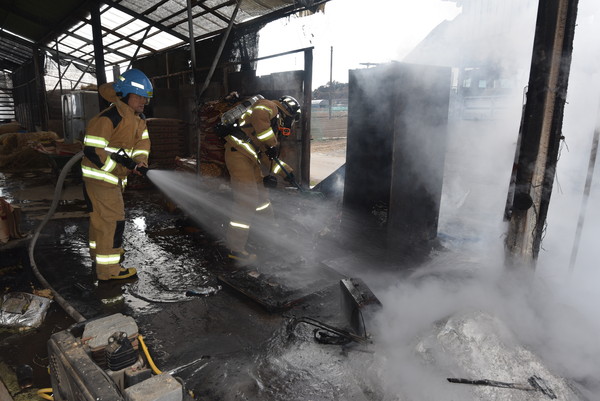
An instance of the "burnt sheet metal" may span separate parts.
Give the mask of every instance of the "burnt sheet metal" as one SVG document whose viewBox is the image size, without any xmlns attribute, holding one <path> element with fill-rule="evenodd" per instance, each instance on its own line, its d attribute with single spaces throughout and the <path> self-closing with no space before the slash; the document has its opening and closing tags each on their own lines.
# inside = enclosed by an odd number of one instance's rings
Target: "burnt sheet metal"
<svg viewBox="0 0 600 401">
<path fill-rule="evenodd" d="M 269 312 L 281 312 L 289 309 L 299 304 L 309 296 L 330 285 L 343 277 L 336 272 L 322 267 L 313 267 L 301 265 L 270 268 L 263 266 L 257 267 L 251 266 L 239 267 L 236 271 L 222 273 L 217 277 L 221 282 L 251 299 L 259 304 Z"/>
<path fill-rule="evenodd" d="M 450 87 L 450 68 L 397 63 L 393 63 L 373 68 L 350 71 L 347 153 L 343 202 L 345 221 L 350 232 L 355 235 L 357 244 L 365 243 L 386 248 L 394 254 L 412 252 L 417 246 L 432 240 L 436 237 L 444 167 L 448 110 Z M 376 211 L 383 211 L 383 217 Z"/>
<path fill-rule="evenodd" d="M 345 175 L 345 164 L 341 166 L 331 174 L 323 180 L 313 187 L 313 191 L 321 192 L 327 199 L 337 200 L 342 198 L 343 194 L 344 183 Z"/>
<path fill-rule="evenodd" d="M 366 336 L 367 332 L 367 322 L 371 320 L 371 316 L 375 311 L 380 309 L 381 303 L 375 295 L 361 279 L 357 278 L 347 278 L 340 280 L 340 284 L 342 299 L 341 304 L 342 312 L 346 318 L 350 328 L 357 334 Z"/>
</svg>

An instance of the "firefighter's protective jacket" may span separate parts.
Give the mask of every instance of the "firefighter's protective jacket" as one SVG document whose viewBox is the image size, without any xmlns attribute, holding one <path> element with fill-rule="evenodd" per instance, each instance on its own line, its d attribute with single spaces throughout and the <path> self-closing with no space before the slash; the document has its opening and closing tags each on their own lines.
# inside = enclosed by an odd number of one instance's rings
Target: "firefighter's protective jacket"
<svg viewBox="0 0 600 401">
<path fill-rule="evenodd" d="M 126 183 L 126 178 L 129 172 L 126 167 L 118 164 L 110 158 L 110 154 L 122 148 L 136 163 L 143 162 L 147 164 L 150 150 L 150 141 L 144 114 L 137 115 L 132 108 L 118 98 L 111 82 L 100 86 L 99 91 L 101 96 L 113 104 L 89 121 L 84 139 L 84 157 L 82 161 L 82 172 L 84 180 L 107 186 L 120 185 L 124 187 Z"/>
<path fill-rule="evenodd" d="M 225 140 L 238 151 L 255 161 L 259 165 L 262 163 L 266 165 L 270 162 L 266 156 L 265 152 L 267 148 L 275 146 L 278 144 L 276 133 L 273 128 L 278 125 L 274 121 L 278 116 L 279 110 L 276 104 L 272 101 L 266 99 L 262 99 L 257 101 L 240 117 L 236 133 L 225 136 Z M 271 172 L 285 178 L 286 174 L 277 163 L 272 163 Z M 292 173 L 292 169 L 286 164 L 281 162 L 288 173 Z"/>
</svg>

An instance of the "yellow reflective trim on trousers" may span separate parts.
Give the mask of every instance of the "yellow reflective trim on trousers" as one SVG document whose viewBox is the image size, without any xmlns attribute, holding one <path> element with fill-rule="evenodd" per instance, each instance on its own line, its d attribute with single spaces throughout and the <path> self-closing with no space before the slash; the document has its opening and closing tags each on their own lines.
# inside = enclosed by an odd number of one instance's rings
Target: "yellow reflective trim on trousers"
<svg viewBox="0 0 600 401">
<path fill-rule="evenodd" d="M 149 156 L 149 151 L 147 150 L 134 150 L 131 157 L 135 157 L 139 155 L 144 155 Z"/>
<path fill-rule="evenodd" d="M 274 165 L 272 169 L 272 173 L 275 174 L 279 173 L 282 169 L 282 168 L 278 163 Z M 285 163 L 282 161 L 280 161 L 284 168 L 289 171 L 289 166 Z"/>
<path fill-rule="evenodd" d="M 96 249 L 96 242 L 94 241 L 90 241 L 89 244 L 89 248 L 94 249 Z"/>
<path fill-rule="evenodd" d="M 244 229 L 250 229 L 250 226 L 246 224 L 235 222 L 231 221 L 230 224 L 232 227 Z"/>
<path fill-rule="evenodd" d="M 268 202 L 256 208 L 256 211 L 261 211 L 268 208 L 270 206 L 270 202 Z"/>
<path fill-rule="evenodd" d="M 142 134 L 142 139 L 149 139 L 149 133 L 147 129 L 145 129 Z"/>
<path fill-rule="evenodd" d="M 258 155 L 251 145 L 250 144 L 239 139 L 229 134 L 228 138 L 229 138 L 249 152 L 257 161 L 258 159 Z"/>
<path fill-rule="evenodd" d="M 107 255 L 96 255 L 96 263 L 101 265 L 118 264 L 120 261 L 121 255 L 119 254 L 111 254 Z"/>
<path fill-rule="evenodd" d="M 82 165 L 82 175 L 85 177 L 98 180 L 103 181 L 117 185 L 119 182 L 119 178 L 114 175 L 107 172 Z"/>
<path fill-rule="evenodd" d="M 262 141 L 266 141 L 266 140 L 271 138 L 275 136 L 273 131 L 272 128 L 269 127 L 268 129 L 257 135 L 257 138 Z"/>
<path fill-rule="evenodd" d="M 86 135 L 84 138 L 84 146 L 89 146 L 102 148 L 107 146 L 108 142 L 105 138 L 96 136 Z"/>
</svg>

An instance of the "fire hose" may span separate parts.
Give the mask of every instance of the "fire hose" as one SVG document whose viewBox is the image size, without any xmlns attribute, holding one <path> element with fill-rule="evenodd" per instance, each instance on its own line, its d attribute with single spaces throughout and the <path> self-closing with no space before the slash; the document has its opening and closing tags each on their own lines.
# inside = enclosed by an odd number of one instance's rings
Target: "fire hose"
<svg viewBox="0 0 600 401">
<path fill-rule="evenodd" d="M 54 299 L 65 311 L 71 318 L 77 322 L 81 322 L 87 319 L 82 315 L 63 298 L 47 281 L 41 274 L 38 269 L 34 256 L 34 250 L 36 243 L 41 231 L 53 215 L 56 209 L 60 199 L 65 178 L 75 163 L 79 162 L 84 155 L 83 150 L 74 155 L 65 165 L 62 169 L 57 181 L 52 202 L 49 211 L 36 229 L 28 248 L 28 253 L 31 267 L 35 276 L 44 287 L 50 290 L 54 297 Z M 138 170 L 141 174 L 146 175 L 149 169 L 146 167 L 138 167 L 136 162 L 128 156 L 124 150 L 120 149 L 119 151 L 111 154 L 111 158 L 131 170 Z"/>
<path fill-rule="evenodd" d="M 332 344 L 346 344 L 352 341 L 360 343 L 366 342 L 369 340 L 367 336 L 360 336 L 343 329 L 337 328 L 309 317 L 292 317 L 288 324 L 288 331 L 291 333 L 299 323 L 305 323 L 318 328 L 314 330 L 313 335 L 318 342 Z M 320 329 L 326 333 L 317 331 Z M 326 334 L 327 332 L 333 334 Z"/>
<path fill-rule="evenodd" d="M 313 191 L 305 189 L 298 184 L 294 177 L 293 173 L 288 172 L 279 158 L 275 157 L 273 159 L 278 165 L 282 170 L 286 176 L 287 180 L 298 189 L 301 193 L 306 194 L 315 195 L 318 197 L 324 198 L 324 195 L 320 192 Z"/>
<path fill-rule="evenodd" d="M 64 166 L 58 178 L 54 193 L 54 197 L 49 210 L 45 217 L 35 230 L 33 237 L 29 245 L 28 250 L 30 264 L 33 272 L 36 277 L 44 287 L 50 290 L 54 297 L 54 299 L 65 311 L 71 318 L 77 322 L 81 322 L 87 319 L 83 316 L 73 307 L 55 290 L 53 288 L 40 273 L 36 265 L 33 252 L 40 233 L 43 228 L 53 215 L 59 202 L 65 177 L 73 165 L 79 161 L 83 156 L 83 150 L 73 156 Z"/>
</svg>

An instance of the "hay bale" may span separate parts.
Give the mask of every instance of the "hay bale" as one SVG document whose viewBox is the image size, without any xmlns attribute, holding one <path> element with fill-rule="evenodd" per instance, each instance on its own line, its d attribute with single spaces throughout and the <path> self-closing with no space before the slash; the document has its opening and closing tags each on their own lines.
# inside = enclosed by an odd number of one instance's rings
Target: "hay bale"
<svg viewBox="0 0 600 401">
<path fill-rule="evenodd" d="M 50 143 L 57 140 L 59 137 L 54 131 L 39 131 L 38 132 L 12 133 L 7 133 L 0 135 L 0 155 L 8 155 L 21 150 L 25 148 L 29 148 L 38 143 Z"/>
<path fill-rule="evenodd" d="M 49 144 L 53 143 L 58 139 L 58 135 L 54 132 L 50 131 L 40 131 L 38 132 L 14 133 L 6 133 L 0 136 L 0 168 L 5 170 L 48 167 L 49 165 L 48 157 L 33 148 L 42 144 Z"/>
<path fill-rule="evenodd" d="M 12 170 L 16 170 L 33 169 L 49 167 L 49 161 L 48 156 L 40 153 L 32 148 L 25 148 L 7 155 L 0 155 L 0 169 L 5 171 Z"/>
<path fill-rule="evenodd" d="M 11 133 L 22 132 L 26 130 L 26 128 L 24 127 L 19 123 L 15 121 L 0 125 L 0 135 L 7 133 Z"/>
</svg>

